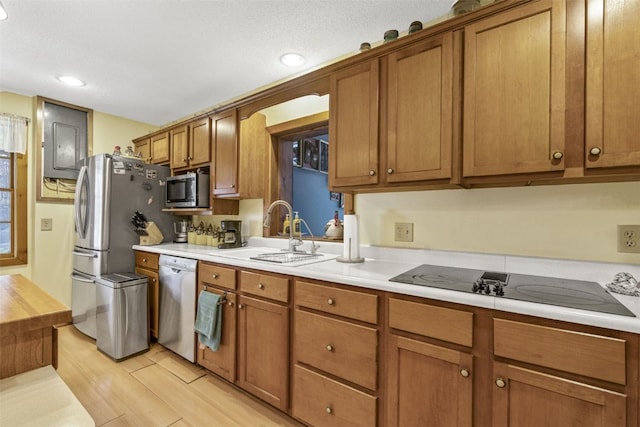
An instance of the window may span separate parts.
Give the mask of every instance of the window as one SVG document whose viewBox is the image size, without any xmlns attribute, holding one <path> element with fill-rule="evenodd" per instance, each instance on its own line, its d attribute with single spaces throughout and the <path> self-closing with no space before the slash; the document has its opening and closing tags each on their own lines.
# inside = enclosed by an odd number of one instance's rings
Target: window
<svg viewBox="0 0 640 427">
<path fill-rule="evenodd" d="M 27 264 L 27 194 L 27 161 L 25 155 L 0 151 L 0 266 L 7 266 L 23 264 Z"/>
</svg>

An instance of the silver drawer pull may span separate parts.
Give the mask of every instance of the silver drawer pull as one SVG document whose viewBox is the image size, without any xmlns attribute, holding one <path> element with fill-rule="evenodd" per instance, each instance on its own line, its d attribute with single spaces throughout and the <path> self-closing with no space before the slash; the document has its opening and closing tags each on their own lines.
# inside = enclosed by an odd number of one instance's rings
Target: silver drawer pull
<svg viewBox="0 0 640 427">
<path fill-rule="evenodd" d="M 331 298 L 330 297 L 327 301 L 327 304 L 330 305 L 334 305 L 334 300 Z"/>
<path fill-rule="evenodd" d="M 329 343 L 326 347 L 326 350 L 330 352 L 332 352 L 334 349 L 332 345 L 330 344 Z"/>
</svg>

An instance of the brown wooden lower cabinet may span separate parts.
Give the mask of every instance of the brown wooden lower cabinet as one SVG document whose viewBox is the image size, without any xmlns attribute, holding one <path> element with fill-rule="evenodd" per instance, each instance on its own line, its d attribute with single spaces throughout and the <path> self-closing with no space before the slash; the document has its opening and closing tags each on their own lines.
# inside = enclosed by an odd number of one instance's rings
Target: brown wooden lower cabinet
<svg viewBox="0 0 640 427">
<path fill-rule="evenodd" d="M 239 295 L 238 300 L 238 372 L 237 385 L 266 402 L 284 411 L 288 411 L 289 387 L 289 308 L 285 305 L 261 300 L 243 295 Z"/>
<path fill-rule="evenodd" d="M 368 394 L 323 375 L 297 365 L 294 368 L 294 389 L 292 411 L 293 416 L 314 427 L 367 427 L 376 426 L 376 398 Z"/>
<path fill-rule="evenodd" d="M 159 331 L 159 264 L 159 254 L 141 251 L 135 251 L 136 266 L 134 271 L 137 274 L 143 275 L 148 277 L 148 302 L 149 320 L 150 336 L 157 339 Z"/>
<path fill-rule="evenodd" d="M 493 389 L 493 427 L 522 426 L 547 426 L 551 427 L 578 426 L 607 427 L 627 426 L 626 416 L 627 396 L 616 392 L 555 376 L 507 364 L 495 362 L 493 375 L 495 382 Z"/>
<path fill-rule="evenodd" d="M 403 337 L 393 335 L 389 337 L 387 360 L 388 385 L 387 402 L 388 426 L 470 427 L 472 423 L 473 363 L 473 356 L 470 354 Z"/>
</svg>

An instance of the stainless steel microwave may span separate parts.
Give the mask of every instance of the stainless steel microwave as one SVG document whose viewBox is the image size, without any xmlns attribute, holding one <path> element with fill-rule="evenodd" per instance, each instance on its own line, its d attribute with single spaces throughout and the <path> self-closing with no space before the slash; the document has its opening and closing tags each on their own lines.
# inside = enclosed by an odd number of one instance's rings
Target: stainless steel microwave
<svg viewBox="0 0 640 427">
<path fill-rule="evenodd" d="M 191 172 L 183 174 L 169 177 L 166 180 L 166 208 L 208 208 L 210 205 L 210 191 L 209 184 L 210 182 L 208 174 L 194 173 Z"/>
</svg>

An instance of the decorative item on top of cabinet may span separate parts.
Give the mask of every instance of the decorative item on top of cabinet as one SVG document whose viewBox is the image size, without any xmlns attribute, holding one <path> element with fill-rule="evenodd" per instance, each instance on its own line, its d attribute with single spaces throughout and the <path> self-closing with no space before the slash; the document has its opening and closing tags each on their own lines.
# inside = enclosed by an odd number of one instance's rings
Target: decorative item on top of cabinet
<svg viewBox="0 0 640 427">
<path fill-rule="evenodd" d="M 308 424 L 316 426 L 332 426 L 344 422 L 350 425 L 373 426 L 377 424 L 377 404 L 379 391 L 378 376 L 378 310 L 379 297 L 375 293 L 352 290 L 333 284 L 296 278 L 295 287 L 294 334 L 293 341 L 294 369 L 292 405 L 292 415 Z"/>
<path fill-rule="evenodd" d="M 238 362 L 237 383 L 240 387 L 264 401 L 283 411 L 287 411 L 289 404 L 289 320 L 290 314 L 288 305 L 290 281 L 289 277 L 261 272 L 240 271 L 239 280 L 238 315 L 237 340 Z"/>
<path fill-rule="evenodd" d="M 474 360 L 471 350 L 473 343 L 473 313 L 464 311 L 390 297 L 388 301 L 390 335 L 388 341 L 388 397 L 387 426 L 399 426 L 422 425 L 425 419 L 433 421 L 428 425 L 446 427 L 453 426 L 468 427 L 472 426 L 473 408 Z M 457 346 L 444 343 L 460 344 L 470 349 L 462 352 Z M 401 336 L 402 331 L 415 334 L 420 337 Z M 434 338 L 442 342 L 437 344 L 425 341 Z"/>
<path fill-rule="evenodd" d="M 143 275 L 148 277 L 148 291 L 149 295 L 148 302 L 150 335 L 157 339 L 159 330 L 158 328 L 159 322 L 159 275 L 158 270 L 159 254 L 141 251 L 135 251 L 135 273 Z"/>
<path fill-rule="evenodd" d="M 472 22 L 464 28 L 464 48 L 463 175 L 466 183 L 505 182 L 508 176 L 527 174 L 549 177 L 549 172 L 562 172 L 565 167 L 565 67 L 566 23 L 565 16 L 566 2 L 550 1 L 537 1 L 526 3 L 500 13 Z"/>
<path fill-rule="evenodd" d="M 236 270 L 234 269 L 207 262 L 200 262 L 198 269 L 198 295 L 203 291 L 217 294 L 224 298 L 224 302 L 218 306 L 218 310 L 223 310 L 222 315 L 221 341 L 218 350 L 214 352 L 209 348 L 197 342 L 197 363 L 207 369 L 231 382 L 236 382 L 236 366 L 235 362 L 236 350 L 236 291 Z"/>
<path fill-rule="evenodd" d="M 635 166 L 635 173 L 640 165 L 640 144 L 638 140 L 640 132 L 640 123 L 637 103 L 640 98 L 640 46 L 638 38 L 638 28 L 640 28 L 640 1 L 620 1 L 588 0 L 587 5 L 587 14 L 586 103 L 586 133 L 585 162 L 586 168 L 595 169 Z"/>
</svg>

